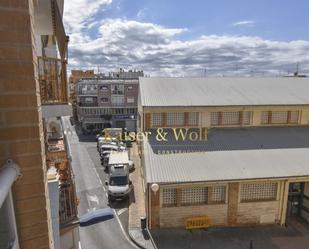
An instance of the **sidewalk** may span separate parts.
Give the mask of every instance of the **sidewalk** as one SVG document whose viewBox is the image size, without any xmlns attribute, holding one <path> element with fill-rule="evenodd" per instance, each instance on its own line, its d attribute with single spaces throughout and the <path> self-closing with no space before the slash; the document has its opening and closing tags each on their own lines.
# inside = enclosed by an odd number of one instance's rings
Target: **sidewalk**
<svg viewBox="0 0 309 249">
<path fill-rule="evenodd" d="M 141 168 L 140 159 L 138 153 L 137 145 L 134 142 L 131 152 L 131 160 L 133 160 L 135 165 L 135 170 L 131 174 L 130 178 L 133 183 L 134 189 L 131 193 L 130 197 L 129 214 L 129 235 L 134 242 L 141 248 L 153 249 L 155 248 L 153 245 L 149 235 L 147 231 L 142 231 L 140 222 L 140 218 L 146 216 L 145 206 L 145 202 L 143 189 L 143 185 L 141 173 Z"/>
</svg>

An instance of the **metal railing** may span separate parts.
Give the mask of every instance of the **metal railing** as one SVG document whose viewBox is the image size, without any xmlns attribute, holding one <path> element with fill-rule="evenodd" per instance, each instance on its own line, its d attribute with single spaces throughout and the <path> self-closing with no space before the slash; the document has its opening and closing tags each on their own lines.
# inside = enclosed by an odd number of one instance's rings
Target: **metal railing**
<svg viewBox="0 0 309 249">
<path fill-rule="evenodd" d="M 60 59 L 47 57 L 38 57 L 38 74 L 39 78 L 40 90 L 42 104 L 51 104 L 68 103 L 67 89 L 66 68 L 66 62 Z"/>
<path fill-rule="evenodd" d="M 76 220 L 77 218 L 77 201 L 75 193 L 75 188 L 73 180 L 65 183 L 61 183 L 59 186 L 59 212 L 60 226 L 64 226 Z"/>
</svg>

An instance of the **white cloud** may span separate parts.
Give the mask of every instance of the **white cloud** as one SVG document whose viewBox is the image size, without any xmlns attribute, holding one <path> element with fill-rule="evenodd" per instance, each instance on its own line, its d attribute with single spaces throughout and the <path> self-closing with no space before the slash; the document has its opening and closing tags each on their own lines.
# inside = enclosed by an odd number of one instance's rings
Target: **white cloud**
<svg viewBox="0 0 309 249">
<path fill-rule="evenodd" d="M 251 27 L 255 25 L 255 21 L 249 20 L 244 20 L 242 21 L 235 22 L 231 25 L 236 26 L 244 26 Z"/>
<path fill-rule="evenodd" d="M 216 35 L 202 36 L 192 40 L 180 40 L 177 36 L 189 30 L 182 28 L 170 28 L 154 24 L 139 21 L 120 19 L 110 19 L 96 20 L 90 19 L 100 10 L 110 4 L 112 0 L 100 0 L 100 4 L 92 5 L 94 1 L 84 0 L 79 2 L 80 6 L 89 5 L 89 11 L 75 13 L 72 8 L 74 4 L 67 1 L 71 7 L 67 7 L 65 20 L 70 31 L 69 55 L 69 68 L 95 68 L 99 65 L 102 70 L 107 71 L 114 70 L 120 67 L 128 69 L 141 69 L 152 75 L 173 75 L 177 76 L 204 75 L 205 68 L 208 75 L 249 75 L 253 73 L 260 75 L 277 75 L 284 72 L 295 70 L 298 61 L 302 73 L 309 73 L 309 41 L 276 41 L 266 40 L 259 37 L 243 36 L 220 36 Z M 96 37 L 91 39 L 87 29 L 89 25 L 96 30 Z"/>
</svg>

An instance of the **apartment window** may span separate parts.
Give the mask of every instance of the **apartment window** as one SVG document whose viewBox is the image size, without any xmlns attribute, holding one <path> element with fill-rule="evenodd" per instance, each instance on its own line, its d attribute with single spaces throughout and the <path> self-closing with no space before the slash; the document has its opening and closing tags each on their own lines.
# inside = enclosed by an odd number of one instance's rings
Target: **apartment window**
<svg viewBox="0 0 309 249">
<path fill-rule="evenodd" d="M 154 127 L 158 127 L 162 126 L 162 113 L 152 113 L 152 126 Z"/>
<path fill-rule="evenodd" d="M 212 203 L 223 203 L 225 202 L 226 194 L 226 187 L 224 186 L 213 186 L 212 189 L 212 193 L 211 197 Z"/>
<path fill-rule="evenodd" d="M 99 89 L 102 91 L 108 91 L 108 89 L 109 89 L 107 85 L 101 85 Z"/>
<path fill-rule="evenodd" d="M 298 124 L 299 120 L 299 111 L 265 111 L 261 113 L 261 124 Z"/>
<path fill-rule="evenodd" d="M 109 99 L 107 98 L 100 98 L 101 103 L 108 103 L 109 101 Z"/>
<path fill-rule="evenodd" d="M 124 105 L 124 96 L 112 96 L 111 99 L 111 103 L 114 105 Z"/>
<path fill-rule="evenodd" d="M 186 188 L 182 189 L 181 194 L 181 204 L 184 205 L 191 205 L 202 204 L 206 204 L 208 199 L 208 188 L 206 187 L 194 187 L 190 188 Z"/>
<path fill-rule="evenodd" d="M 122 84 L 118 84 L 116 85 L 112 85 L 111 88 L 111 93 L 117 95 L 123 95 L 124 93 L 124 85 Z"/>
<path fill-rule="evenodd" d="M 188 125 L 190 126 L 194 126 L 198 125 L 198 112 L 189 112 L 188 115 Z"/>
<path fill-rule="evenodd" d="M 240 197 L 241 201 L 245 202 L 248 201 L 262 201 L 275 200 L 277 195 L 277 183 L 269 182 L 263 182 L 261 183 L 251 183 L 241 184 L 240 193 Z"/>
<path fill-rule="evenodd" d="M 167 113 L 167 125 L 170 126 L 180 126 L 184 125 L 184 113 Z"/>
<path fill-rule="evenodd" d="M 85 103 L 93 103 L 93 98 L 91 97 L 86 97 L 85 99 Z"/>
<path fill-rule="evenodd" d="M 127 103 L 134 103 L 135 101 L 134 97 L 127 97 Z"/>
<path fill-rule="evenodd" d="M 176 189 L 170 188 L 168 189 L 163 189 L 163 206 L 176 206 Z"/>
</svg>

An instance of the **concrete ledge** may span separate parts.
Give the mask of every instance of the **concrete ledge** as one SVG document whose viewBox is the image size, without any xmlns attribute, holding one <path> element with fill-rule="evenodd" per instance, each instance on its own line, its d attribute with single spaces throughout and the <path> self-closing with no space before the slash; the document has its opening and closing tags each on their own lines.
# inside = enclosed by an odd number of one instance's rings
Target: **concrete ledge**
<svg viewBox="0 0 309 249">
<path fill-rule="evenodd" d="M 72 106 L 69 102 L 68 104 L 58 104 L 42 105 L 42 114 L 43 118 L 51 118 L 65 116 L 72 116 L 73 114 L 72 110 Z"/>
</svg>

